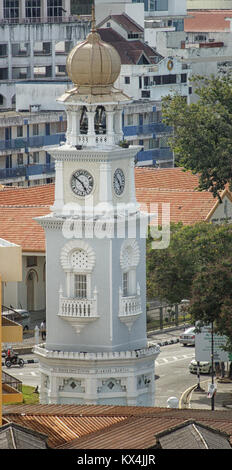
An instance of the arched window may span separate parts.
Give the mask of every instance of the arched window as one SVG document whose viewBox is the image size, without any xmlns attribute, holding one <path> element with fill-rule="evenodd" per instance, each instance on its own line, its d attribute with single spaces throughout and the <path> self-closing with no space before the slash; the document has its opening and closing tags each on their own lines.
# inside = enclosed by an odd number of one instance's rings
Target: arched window
<svg viewBox="0 0 232 470">
<path fill-rule="evenodd" d="M 122 293 L 123 297 L 131 296 L 135 295 L 137 290 L 136 279 L 136 268 L 139 262 L 140 258 L 139 246 L 136 240 L 129 239 L 124 241 L 121 248 L 120 257 L 120 261 L 122 272 Z"/>
<path fill-rule="evenodd" d="M 95 254 L 92 248 L 86 243 L 81 240 L 72 240 L 63 247 L 61 254 L 61 264 L 63 268 L 66 273 L 66 293 L 67 297 L 72 298 L 86 299 L 91 297 L 91 273 L 94 267 L 95 263 Z"/>
</svg>

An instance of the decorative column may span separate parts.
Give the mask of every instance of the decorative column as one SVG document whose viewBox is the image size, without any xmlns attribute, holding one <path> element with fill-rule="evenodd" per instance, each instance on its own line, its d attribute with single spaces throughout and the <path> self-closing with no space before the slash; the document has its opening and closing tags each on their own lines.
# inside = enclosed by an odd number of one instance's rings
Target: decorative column
<svg viewBox="0 0 232 470">
<path fill-rule="evenodd" d="M 48 18 L 47 11 L 47 0 L 43 0 L 42 3 L 42 21 L 47 22 Z"/>
<path fill-rule="evenodd" d="M 112 171 L 111 166 L 111 162 L 104 162 L 100 164 L 100 171 L 99 192 L 99 201 L 100 203 L 105 202 L 109 204 L 113 203 L 112 202 L 112 190 L 111 173 Z"/>
<path fill-rule="evenodd" d="M 107 137 L 107 143 L 111 145 L 115 144 L 114 143 L 114 111 L 112 110 L 107 110 L 106 113 L 107 123 L 106 121 Z"/>
<path fill-rule="evenodd" d="M 0 0 L 0 20 L 5 18 L 4 17 L 3 2 L 4 0 Z"/>
<path fill-rule="evenodd" d="M 121 110 L 117 110 L 115 114 L 115 131 L 116 137 L 118 141 L 122 140 L 123 136 L 122 127 L 122 110 L 120 109 Z"/>
<path fill-rule="evenodd" d="M 90 109 L 92 110 L 87 110 L 88 124 L 88 145 L 91 146 L 95 146 L 96 144 L 95 125 L 94 127 L 95 110 Z"/>
<path fill-rule="evenodd" d="M 55 211 L 61 211 L 63 207 L 64 203 L 63 184 L 63 163 L 62 161 L 58 161 L 56 160 L 55 164 L 56 176 L 55 195 L 55 199 L 54 204 L 51 209 Z"/>
<path fill-rule="evenodd" d="M 134 159 L 131 159 L 130 164 L 130 201 L 136 204 L 137 204 L 136 197 L 135 181 L 134 174 Z"/>
<path fill-rule="evenodd" d="M 127 406 L 136 406 L 137 404 L 137 378 L 134 374 L 133 376 L 129 376 L 127 380 Z"/>
<path fill-rule="evenodd" d="M 20 22 L 26 18 L 25 4 L 25 0 L 21 0 L 19 3 L 20 5 L 19 16 L 19 20 Z"/>
<path fill-rule="evenodd" d="M 88 404 L 97 404 L 97 378 L 93 378 L 93 376 L 89 377 L 87 377 L 85 381 L 85 403 Z"/>
</svg>

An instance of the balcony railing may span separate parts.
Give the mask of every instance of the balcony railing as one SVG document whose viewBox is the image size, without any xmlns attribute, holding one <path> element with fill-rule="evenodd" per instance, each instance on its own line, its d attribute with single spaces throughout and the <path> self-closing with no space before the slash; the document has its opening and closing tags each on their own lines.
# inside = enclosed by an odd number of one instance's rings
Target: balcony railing
<svg viewBox="0 0 232 470">
<path fill-rule="evenodd" d="M 173 161 L 173 154 L 172 150 L 168 147 L 166 148 L 160 148 L 148 150 L 143 150 L 137 153 L 136 157 L 137 161 L 141 162 L 142 161 L 153 160 L 153 163 L 156 163 L 156 161 Z"/>
<path fill-rule="evenodd" d="M 56 23 L 64 23 L 75 22 L 79 21 L 80 23 L 80 20 L 78 20 L 77 16 L 55 16 L 53 17 L 41 17 L 21 18 L 5 18 L 0 20 L 0 24 L 25 24 Z"/>
<path fill-rule="evenodd" d="M 139 285 L 137 289 L 137 294 L 136 294 L 132 296 L 123 296 L 120 288 L 119 293 L 119 317 L 122 322 L 127 325 L 130 331 L 133 324 L 142 312 L 141 298 L 140 294 L 140 290 Z"/>
<path fill-rule="evenodd" d="M 51 162 L 50 164 L 41 164 L 23 165 L 18 167 L 12 168 L 10 168 L 0 169 L 0 180 L 24 177 L 27 179 L 29 176 L 34 175 L 40 175 L 54 173 L 55 171 L 55 162 Z"/>
<path fill-rule="evenodd" d="M 85 298 L 87 299 L 72 298 L 64 297 L 60 292 L 59 311 L 58 315 L 63 319 L 69 322 L 74 329 L 78 333 L 89 323 L 99 318 L 97 311 L 97 293 L 98 292 L 94 291 L 94 297 L 91 299 Z"/>
<path fill-rule="evenodd" d="M 7 140 L 0 140 L 0 150 L 18 149 L 22 149 L 23 148 L 28 149 L 28 147 L 40 147 L 60 144 L 60 142 L 65 140 L 65 133 L 60 133 L 56 134 L 50 135 L 32 136 L 27 138 L 19 138 Z"/>
<path fill-rule="evenodd" d="M 170 133 L 171 127 L 170 127 L 166 125 L 161 122 L 162 123 L 154 123 L 146 124 L 135 126 L 124 126 L 123 129 L 124 136 L 128 137 L 131 136 L 145 135 L 149 134 L 164 133 Z"/>
</svg>

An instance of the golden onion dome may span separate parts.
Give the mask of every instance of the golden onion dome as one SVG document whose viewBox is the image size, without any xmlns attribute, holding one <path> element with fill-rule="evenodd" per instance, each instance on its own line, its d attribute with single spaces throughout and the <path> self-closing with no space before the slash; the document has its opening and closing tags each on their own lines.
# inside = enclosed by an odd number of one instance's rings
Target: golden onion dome
<svg viewBox="0 0 232 470">
<path fill-rule="evenodd" d="M 84 86 L 108 86 L 113 84 L 116 80 L 120 73 L 121 67 L 121 62 L 119 54 L 113 46 L 101 40 L 100 36 L 97 32 L 95 26 L 95 19 L 92 22 L 92 28 L 86 40 L 83 41 L 75 46 L 68 55 L 66 65 L 68 76 L 77 87 Z"/>
</svg>

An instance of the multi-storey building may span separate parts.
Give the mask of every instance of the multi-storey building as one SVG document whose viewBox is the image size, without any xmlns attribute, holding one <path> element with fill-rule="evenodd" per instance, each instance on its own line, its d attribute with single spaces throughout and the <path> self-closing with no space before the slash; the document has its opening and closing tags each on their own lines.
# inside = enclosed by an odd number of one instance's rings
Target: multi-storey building
<svg viewBox="0 0 232 470">
<path fill-rule="evenodd" d="M 45 149 L 46 145 L 56 145 L 65 139 L 66 123 L 66 115 L 64 111 L 36 111 L 36 107 L 32 107 L 30 111 L 24 111 L 20 112 L 12 111 L 8 111 L 0 113 L 0 182 L 9 185 L 19 185 L 26 186 L 44 183 L 49 183 L 53 181 L 55 176 L 55 168 L 50 156 Z"/>
<path fill-rule="evenodd" d="M 89 22 L 86 20 L 80 20 L 75 16 L 70 16 L 70 0 L 0 0 L 0 21 L 1 27 L 0 50 L 0 109 L 12 109 L 15 105 L 15 83 L 20 80 L 36 80 L 34 79 L 56 80 L 63 79 L 66 74 L 65 68 L 66 58 L 67 54 L 78 41 L 84 38 L 89 30 Z"/>
</svg>

